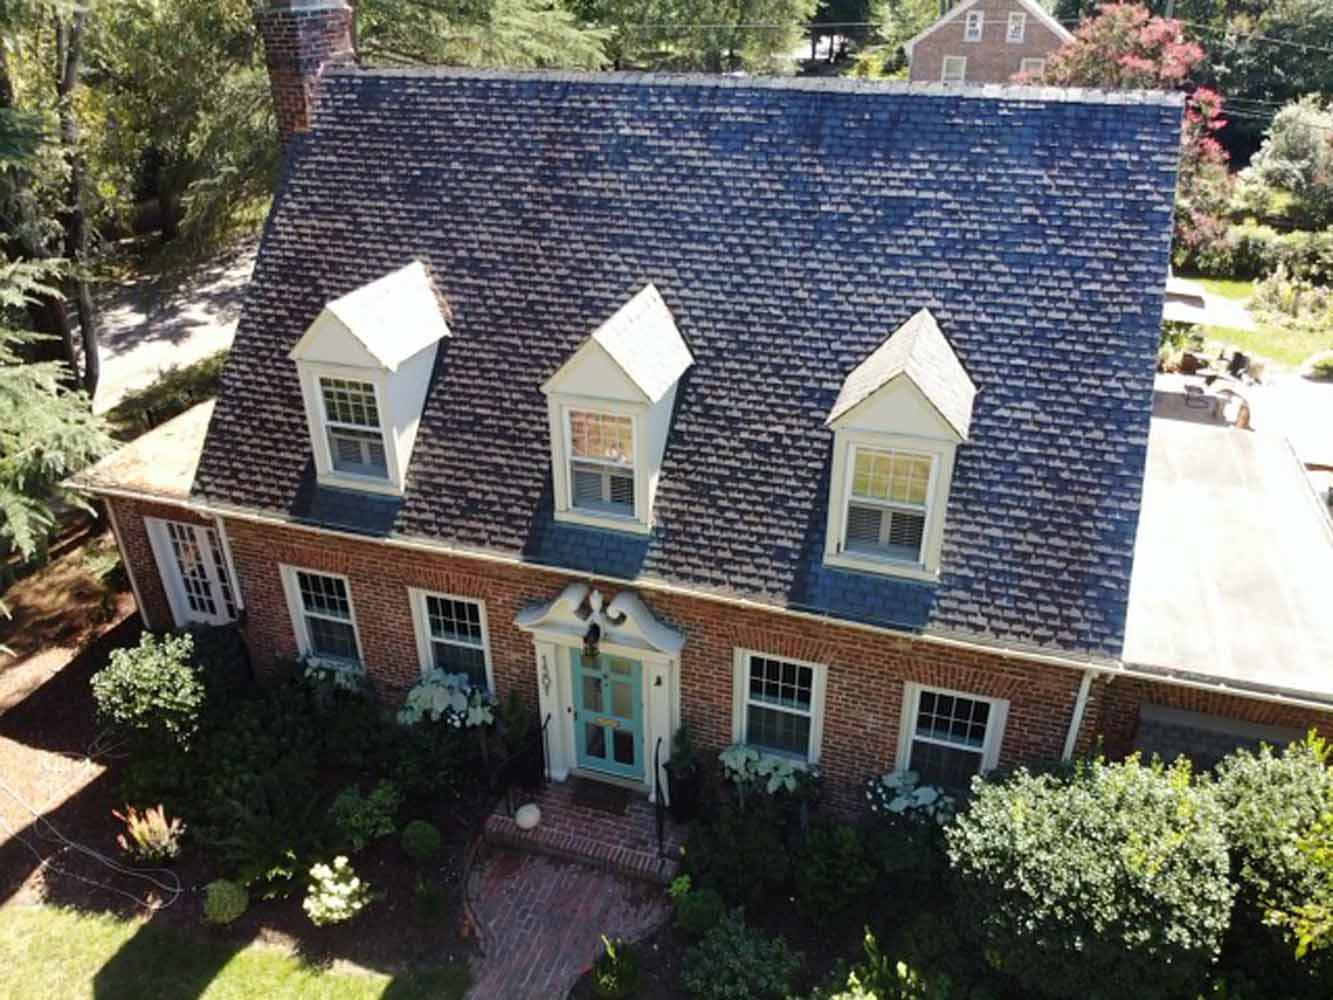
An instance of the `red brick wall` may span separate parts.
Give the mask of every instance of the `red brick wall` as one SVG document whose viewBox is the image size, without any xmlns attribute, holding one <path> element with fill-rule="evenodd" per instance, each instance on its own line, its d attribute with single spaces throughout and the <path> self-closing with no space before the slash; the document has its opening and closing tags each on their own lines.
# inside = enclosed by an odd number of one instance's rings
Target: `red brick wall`
<svg viewBox="0 0 1333 1000">
<path fill-rule="evenodd" d="M 343 3 L 323 9 L 293 10 L 289 8 L 290 0 L 270 0 L 269 5 L 257 11 L 256 18 L 264 44 L 280 138 L 285 142 L 293 132 L 309 131 L 321 73 L 330 64 L 353 61 L 353 11 Z"/>
<path fill-rule="evenodd" d="M 917 42 L 912 51 L 909 78 L 911 82 L 940 82 L 942 75 L 944 56 L 963 56 L 967 58 L 966 83 L 1006 83 L 1020 68 L 1022 58 L 1046 58 L 1063 44 L 1063 39 L 1022 6 L 1010 0 L 982 0 L 971 10 L 980 9 L 985 14 L 982 38 L 979 42 L 965 42 L 966 13 L 962 13 Z M 1015 44 L 1006 42 L 1008 15 L 1011 11 L 1027 13 L 1024 42 Z"/>
<path fill-rule="evenodd" d="M 106 504 L 113 512 L 125 563 L 130 570 L 141 602 L 140 613 L 146 628 L 156 631 L 174 628 L 174 621 L 151 546 L 146 531 L 144 518 L 151 517 L 201 524 L 212 524 L 212 520 L 180 507 L 123 498 L 106 498 Z"/>
</svg>

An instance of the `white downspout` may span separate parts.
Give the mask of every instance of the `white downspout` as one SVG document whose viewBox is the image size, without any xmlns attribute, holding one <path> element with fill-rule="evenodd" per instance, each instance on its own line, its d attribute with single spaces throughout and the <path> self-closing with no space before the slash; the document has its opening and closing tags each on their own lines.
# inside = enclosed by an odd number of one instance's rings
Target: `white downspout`
<svg viewBox="0 0 1333 1000">
<path fill-rule="evenodd" d="M 1090 691 L 1090 687 L 1094 671 L 1090 669 L 1084 672 L 1078 691 L 1061 759 L 1065 761 L 1072 759 L 1085 713 Z"/>
</svg>

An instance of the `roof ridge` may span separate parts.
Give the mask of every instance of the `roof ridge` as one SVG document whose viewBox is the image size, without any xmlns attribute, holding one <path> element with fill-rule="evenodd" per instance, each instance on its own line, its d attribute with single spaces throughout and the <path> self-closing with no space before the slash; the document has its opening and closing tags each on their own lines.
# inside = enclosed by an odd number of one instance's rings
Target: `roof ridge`
<svg viewBox="0 0 1333 1000">
<path fill-rule="evenodd" d="M 527 82 L 534 81 L 595 86 L 650 86 L 692 88 L 779 90 L 874 96 L 947 97 L 988 100 L 1017 100 L 1116 106 L 1149 105 L 1183 107 L 1183 93 L 1154 90 L 1113 91 L 1102 89 L 1004 84 L 945 84 L 938 82 L 875 81 L 844 77 L 722 76 L 696 73 L 632 72 L 584 72 L 561 70 L 482 69 L 466 67 L 414 67 L 398 68 L 337 65 L 325 70 L 326 81 L 350 78 L 390 78 Z"/>
</svg>

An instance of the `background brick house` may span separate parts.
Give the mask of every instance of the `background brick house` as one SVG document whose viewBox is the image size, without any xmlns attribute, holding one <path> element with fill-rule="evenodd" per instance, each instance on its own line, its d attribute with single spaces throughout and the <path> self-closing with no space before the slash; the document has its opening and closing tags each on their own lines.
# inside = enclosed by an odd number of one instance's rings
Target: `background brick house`
<svg viewBox="0 0 1333 1000">
<path fill-rule="evenodd" d="M 705 749 L 742 741 L 824 768 L 833 798 L 850 805 L 864 777 L 907 765 L 938 781 L 1088 747 L 1100 736 L 1114 753 L 1134 745 L 1145 704 L 1184 734 L 1244 723 L 1237 739 L 1289 735 L 1330 719 L 1316 695 L 1136 669 L 1122 660 L 1168 249 L 1181 103 L 1172 97 L 951 93 L 839 81 L 769 81 L 332 68 L 314 57 L 274 71 L 280 104 L 318 93 L 318 113 L 291 113 L 287 161 L 216 406 L 188 413 L 89 470 L 79 482 L 105 497 L 148 626 L 239 619 L 257 667 L 300 654 L 370 673 L 385 698 L 396 699 L 432 665 L 467 674 L 502 696 L 516 689 L 552 721 L 552 769 L 656 789 L 653 755 L 685 721 Z M 341 2 L 268 11 L 268 30 L 340 54 L 325 30 L 347 22 Z M 1067 164 L 1079 183 L 1050 184 Z"/>
<path fill-rule="evenodd" d="M 963 0 L 903 46 L 909 60 L 909 78 L 911 82 L 979 83 L 1006 83 L 1020 72 L 1040 72 L 1048 57 L 1072 38 L 1072 34 L 1033 0 Z"/>
</svg>

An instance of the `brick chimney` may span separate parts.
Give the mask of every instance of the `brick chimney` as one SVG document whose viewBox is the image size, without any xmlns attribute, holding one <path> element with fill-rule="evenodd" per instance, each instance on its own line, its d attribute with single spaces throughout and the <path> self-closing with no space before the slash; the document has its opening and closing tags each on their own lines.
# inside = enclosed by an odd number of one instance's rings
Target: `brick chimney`
<svg viewBox="0 0 1333 1000">
<path fill-rule="evenodd" d="M 310 131 L 321 74 L 328 65 L 354 63 L 354 8 L 345 0 L 268 0 L 256 11 L 256 21 L 263 40 L 280 137 L 284 146 L 294 133 Z"/>
</svg>

